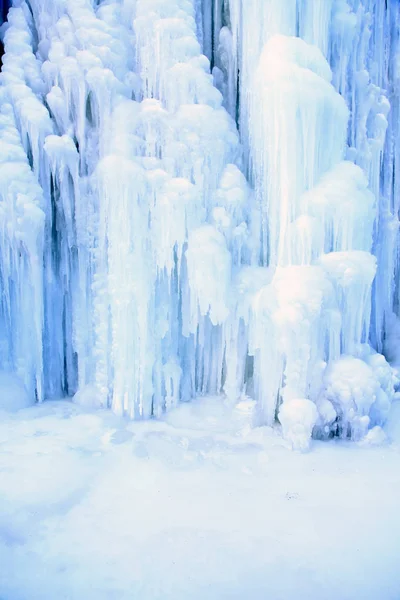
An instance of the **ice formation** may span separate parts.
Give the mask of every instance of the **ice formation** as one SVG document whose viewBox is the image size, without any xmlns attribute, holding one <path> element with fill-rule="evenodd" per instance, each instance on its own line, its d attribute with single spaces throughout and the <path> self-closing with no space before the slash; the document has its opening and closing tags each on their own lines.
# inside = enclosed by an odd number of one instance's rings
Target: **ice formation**
<svg viewBox="0 0 400 600">
<path fill-rule="evenodd" d="M 318 415 L 317 407 L 311 400 L 305 399 L 291 399 L 281 404 L 279 412 L 279 420 L 282 425 L 283 434 L 285 439 L 289 441 L 294 449 L 301 451 L 308 449 L 313 429 L 317 421 Z"/>
<path fill-rule="evenodd" d="M 222 394 L 232 403 L 247 395 L 255 400 L 258 423 L 271 425 L 279 415 L 285 434 L 295 447 L 306 448 L 312 435 L 361 437 L 384 422 L 397 380 L 381 352 L 395 353 L 392 332 L 397 326 L 398 301 L 399 117 L 400 71 L 400 5 L 394 0 L 32 0 L 13 0 L 2 34 L 5 49 L 0 86 L 0 215 L 1 237 L 0 368 L 19 377 L 32 401 L 75 394 L 76 402 L 109 408 L 135 419 L 156 416 L 197 395 Z"/>
</svg>

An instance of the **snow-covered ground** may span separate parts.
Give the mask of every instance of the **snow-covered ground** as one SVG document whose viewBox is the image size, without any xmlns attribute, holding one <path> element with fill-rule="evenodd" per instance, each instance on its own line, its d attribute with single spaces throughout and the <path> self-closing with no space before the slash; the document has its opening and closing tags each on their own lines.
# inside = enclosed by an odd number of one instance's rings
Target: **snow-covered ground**
<svg viewBox="0 0 400 600">
<path fill-rule="evenodd" d="M 164 420 L 132 423 L 105 412 L 89 412 L 69 402 L 48 402 L 11 414 L 1 413 L 0 425 L 0 600 L 317 600 L 398 600 L 400 596 L 400 403 L 395 401 L 386 430 L 387 442 L 370 448 L 347 442 L 313 442 L 311 453 L 301 454 L 289 451 L 279 432 L 266 427 L 250 429 L 251 403 L 244 402 L 232 410 L 219 399 L 209 398 L 182 405 Z"/>
</svg>

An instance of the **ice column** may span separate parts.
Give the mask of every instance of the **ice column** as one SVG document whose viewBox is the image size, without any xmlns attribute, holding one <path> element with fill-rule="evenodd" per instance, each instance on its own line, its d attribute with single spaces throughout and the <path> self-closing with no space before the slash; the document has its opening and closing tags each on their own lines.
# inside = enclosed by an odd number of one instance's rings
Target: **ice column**
<svg viewBox="0 0 400 600">
<path fill-rule="evenodd" d="M 43 256 L 45 216 L 42 190 L 35 179 L 22 146 L 14 118 L 13 109 L 5 90 L 0 88 L 0 215 L 1 247 L 0 278 L 2 290 L 0 308 L 0 367 L 5 370 L 15 371 L 23 382 L 31 398 L 42 400 L 44 395 L 43 380 L 43 324 L 44 310 L 43 287 Z"/>
</svg>

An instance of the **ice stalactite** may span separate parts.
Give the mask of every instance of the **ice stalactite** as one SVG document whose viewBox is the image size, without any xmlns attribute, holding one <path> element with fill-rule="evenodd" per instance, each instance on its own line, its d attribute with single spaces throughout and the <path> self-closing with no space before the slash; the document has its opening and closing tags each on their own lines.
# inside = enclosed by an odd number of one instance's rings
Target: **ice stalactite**
<svg viewBox="0 0 400 600">
<path fill-rule="evenodd" d="M 107 407 L 133 418 L 153 417 L 198 394 L 223 394 L 233 403 L 245 394 L 255 399 L 259 424 L 273 424 L 278 417 L 291 444 L 304 450 L 311 434 L 362 437 L 370 426 L 381 426 L 393 396 L 395 378 L 381 353 L 398 305 L 398 229 L 399 5 L 393 0 L 386 3 L 370 0 L 141 0 L 15 0 L 3 30 L 5 49 L 1 79 L 1 131 L 6 149 L 1 155 L 1 369 L 16 372 L 33 398 L 75 394 L 76 401 Z"/>
<path fill-rule="evenodd" d="M 0 176 L 1 180 L 0 199 L 1 263 L 0 274 L 2 291 L 0 309 L 1 345 L 1 368 L 15 371 L 23 382 L 30 396 L 42 400 L 44 395 L 43 380 L 42 336 L 43 326 L 43 271 L 42 266 L 44 246 L 44 226 L 45 218 L 43 193 L 31 170 L 18 133 L 10 100 L 6 93 L 1 88 L 0 137 L 1 150 L 0 157 Z"/>
<path fill-rule="evenodd" d="M 48 211 L 45 189 L 40 188 L 38 179 L 44 172 L 41 148 L 45 134 L 53 129 L 47 111 L 40 100 L 40 67 L 32 51 L 33 36 L 29 24 L 29 14 L 19 9 L 14 9 L 9 12 L 9 25 L 4 36 L 5 55 L 3 59 L 1 95 L 1 230 L 1 272 L 2 291 L 1 312 L 2 346 L 1 368 L 14 370 L 23 382 L 31 397 L 42 400 L 46 392 L 43 344 L 44 313 L 45 303 L 43 256 L 45 251 L 45 223 Z"/>
</svg>

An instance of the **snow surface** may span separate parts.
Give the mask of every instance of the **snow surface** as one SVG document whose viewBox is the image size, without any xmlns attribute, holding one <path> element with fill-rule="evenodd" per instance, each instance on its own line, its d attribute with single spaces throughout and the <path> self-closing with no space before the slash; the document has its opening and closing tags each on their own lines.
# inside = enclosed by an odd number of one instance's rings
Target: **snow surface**
<svg viewBox="0 0 400 600">
<path fill-rule="evenodd" d="M 266 600 L 397 600 L 399 596 L 400 522 L 398 512 L 400 497 L 400 403 L 394 402 L 392 416 L 384 430 L 371 430 L 362 445 L 341 441 L 329 444 L 313 440 L 312 453 L 293 453 L 277 431 L 268 427 L 252 429 L 252 402 L 244 401 L 234 408 L 222 403 L 219 398 L 206 398 L 182 405 L 163 419 L 132 423 L 105 410 L 89 412 L 67 401 L 48 402 L 11 414 L 0 414 L 0 597 L 5 600 L 204 600 Z"/>
</svg>

